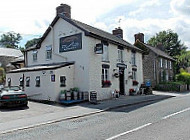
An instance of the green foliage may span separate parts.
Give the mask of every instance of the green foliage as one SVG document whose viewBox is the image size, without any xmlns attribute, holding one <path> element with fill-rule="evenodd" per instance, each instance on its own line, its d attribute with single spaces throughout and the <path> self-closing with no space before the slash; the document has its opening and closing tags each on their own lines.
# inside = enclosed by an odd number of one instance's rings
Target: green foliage
<svg viewBox="0 0 190 140">
<path fill-rule="evenodd" d="M 34 38 L 34 39 L 27 41 L 27 44 L 26 42 L 25 47 L 26 49 L 35 45 L 40 41 L 40 38 Z"/>
<path fill-rule="evenodd" d="M 176 56 L 175 59 L 176 57 L 176 66 L 179 68 L 187 69 L 185 68 L 190 67 L 190 51 L 184 51 L 182 52 L 181 53 L 181 54 Z"/>
<path fill-rule="evenodd" d="M 187 71 L 182 71 L 180 74 L 176 75 L 176 77 L 178 81 L 182 81 L 187 84 L 190 85 L 190 73 L 186 72 Z"/>
<path fill-rule="evenodd" d="M 22 36 L 18 33 L 12 32 L 6 32 L 8 33 L 4 34 L 1 35 L 0 44 L 2 47 L 11 48 L 18 48 L 18 43 L 19 45 L 21 38 L 22 40 Z"/>
<path fill-rule="evenodd" d="M 151 46 L 156 46 L 161 43 L 164 47 L 165 52 L 169 54 L 171 56 L 176 56 L 181 54 L 181 51 L 185 51 L 186 49 L 186 48 L 182 42 L 181 44 L 181 40 L 179 40 L 178 34 L 173 32 L 172 30 L 168 30 L 166 31 L 162 31 L 158 33 L 154 36 L 148 40 L 148 44 L 153 45 Z"/>
<path fill-rule="evenodd" d="M 79 88 L 75 87 L 70 89 L 71 91 L 75 91 L 78 92 L 79 90 Z"/>
<path fill-rule="evenodd" d="M 5 81 L 5 75 L 6 77 L 5 72 L 4 68 L 0 67 L 0 84 L 3 84 Z"/>
<path fill-rule="evenodd" d="M 176 81 L 178 82 L 163 82 L 157 85 L 156 85 L 154 89 L 156 90 L 163 91 L 180 91 L 180 85 L 185 85 L 185 83 L 181 81 Z"/>
</svg>

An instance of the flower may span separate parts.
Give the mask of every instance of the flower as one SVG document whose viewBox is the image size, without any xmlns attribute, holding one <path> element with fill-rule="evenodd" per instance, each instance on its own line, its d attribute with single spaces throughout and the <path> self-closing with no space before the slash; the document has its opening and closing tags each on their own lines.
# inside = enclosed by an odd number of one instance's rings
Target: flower
<svg viewBox="0 0 190 140">
<path fill-rule="evenodd" d="M 107 80 L 103 81 L 102 80 L 102 85 L 103 87 L 107 87 L 111 85 L 111 81 Z"/>
</svg>

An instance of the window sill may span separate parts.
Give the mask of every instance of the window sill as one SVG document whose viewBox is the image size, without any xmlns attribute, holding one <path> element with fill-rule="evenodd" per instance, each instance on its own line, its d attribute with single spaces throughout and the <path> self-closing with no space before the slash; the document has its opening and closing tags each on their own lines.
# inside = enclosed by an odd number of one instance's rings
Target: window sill
<svg viewBox="0 0 190 140">
<path fill-rule="evenodd" d="M 51 61 L 53 59 L 46 59 L 46 61 Z"/>
<path fill-rule="evenodd" d="M 108 86 L 102 86 L 102 88 L 110 88 L 111 86 L 112 85 Z"/>
</svg>

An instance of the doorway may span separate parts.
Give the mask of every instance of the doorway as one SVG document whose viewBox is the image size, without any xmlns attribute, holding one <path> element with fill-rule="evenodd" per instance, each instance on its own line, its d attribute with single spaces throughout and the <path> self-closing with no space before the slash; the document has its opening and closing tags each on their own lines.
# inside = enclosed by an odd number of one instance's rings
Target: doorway
<svg viewBox="0 0 190 140">
<path fill-rule="evenodd" d="M 126 94 L 125 93 L 124 78 L 124 72 L 125 68 L 119 67 L 119 80 L 120 94 L 122 95 Z"/>
</svg>

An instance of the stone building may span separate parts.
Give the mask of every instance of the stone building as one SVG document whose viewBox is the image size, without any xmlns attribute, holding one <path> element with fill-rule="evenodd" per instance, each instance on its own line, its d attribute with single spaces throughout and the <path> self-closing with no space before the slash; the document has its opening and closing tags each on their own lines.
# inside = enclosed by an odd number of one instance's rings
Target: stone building
<svg viewBox="0 0 190 140">
<path fill-rule="evenodd" d="M 163 51 L 163 48 L 165 48 L 161 45 L 160 44 L 156 47 L 151 46 L 145 43 L 144 42 L 144 34 L 142 33 L 137 33 L 139 34 L 135 34 L 135 46 L 143 50 L 144 50 L 143 57 L 143 71 L 144 81 L 150 80 L 153 87 L 161 82 L 168 81 L 172 81 L 174 77 L 174 71 L 173 67 L 175 60 L 170 56 Z"/>
<path fill-rule="evenodd" d="M 129 43 L 123 39 L 123 32 L 121 28 L 114 29 L 112 33 L 109 33 L 76 20 L 72 19 L 70 5 L 62 4 L 56 8 L 57 14 L 37 45 L 26 50 L 25 55 L 25 67 L 20 69 L 14 70 L 9 73 L 6 78 L 12 85 L 22 85 L 24 88 L 26 93 L 32 98 L 38 100 L 45 100 L 58 101 L 60 91 L 76 87 L 80 89 L 80 91 L 97 91 L 97 99 L 100 100 L 107 99 L 112 97 L 112 92 L 116 90 L 121 92 L 119 93 L 123 95 L 129 95 L 130 89 L 138 89 L 143 82 L 142 55 L 142 50 Z"/>
</svg>

